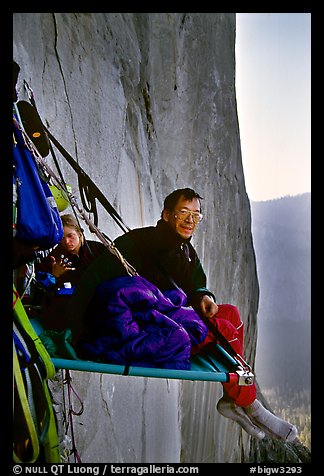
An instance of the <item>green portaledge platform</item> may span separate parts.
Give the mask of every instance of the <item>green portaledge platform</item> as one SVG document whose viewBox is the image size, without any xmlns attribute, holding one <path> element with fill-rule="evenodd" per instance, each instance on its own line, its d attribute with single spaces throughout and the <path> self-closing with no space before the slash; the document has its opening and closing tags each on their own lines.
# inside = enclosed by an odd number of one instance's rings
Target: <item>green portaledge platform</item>
<svg viewBox="0 0 324 476">
<path fill-rule="evenodd" d="M 229 381 L 230 372 L 234 372 L 237 365 L 236 360 L 229 355 L 219 344 L 214 344 L 213 353 L 207 352 L 196 355 L 191 358 L 191 370 L 186 370 L 164 369 L 160 368 L 119 365 L 81 360 L 76 360 L 54 357 L 52 357 L 52 362 L 57 370 L 62 369 L 118 375 L 125 376 L 136 376 L 158 378 L 166 378 L 173 379 L 206 381 L 225 382 Z M 43 329 L 38 321 L 34 319 L 29 319 L 38 335 L 40 334 Z"/>
<path fill-rule="evenodd" d="M 56 369 L 65 369 L 90 372 L 114 374 L 115 375 L 134 376 L 188 380 L 213 381 L 220 382 L 225 382 L 229 380 L 229 373 L 233 372 L 233 368 L 237 363 L 226 351 L 216 344 L 216 349 L 217 357 L 209 354 L 198 355 L 191 358 L 191 370 L 180 370 L 118 365 L 80 360 L 71 360 L 59 358 L 51 358 Z"/>
</svg>

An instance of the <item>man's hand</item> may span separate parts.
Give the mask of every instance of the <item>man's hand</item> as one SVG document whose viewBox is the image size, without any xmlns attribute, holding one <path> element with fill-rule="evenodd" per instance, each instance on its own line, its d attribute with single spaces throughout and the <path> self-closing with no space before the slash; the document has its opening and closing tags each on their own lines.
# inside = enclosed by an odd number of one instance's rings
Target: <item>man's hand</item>
<svg viewBox="0 0 324 476">
<path fill-rule="evenodd" d="M 199 307 L 201 312 L 205 317 L 210 318 L 217 314 L 218 310 L 218 306 L 217 305 L 210 296 L 206 295 L 204 295 L 201 300 L 199 304 Z"/>
</svg>

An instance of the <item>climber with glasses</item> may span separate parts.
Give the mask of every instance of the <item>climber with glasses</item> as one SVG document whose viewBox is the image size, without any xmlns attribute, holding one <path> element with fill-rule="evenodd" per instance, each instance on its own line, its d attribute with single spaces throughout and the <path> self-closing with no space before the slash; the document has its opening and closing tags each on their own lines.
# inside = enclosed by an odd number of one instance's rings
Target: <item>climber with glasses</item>
<svg viewBox="0 0 324 476">
<path fill-rule="evenodd" d="M 116 239 L 115 244 L 126 260 L 134 266 L 138 273 L 163 291 L 175 288 L 180 288 L 186 293 L 188 300 L 187 305 L 193 307 L 199 315 L 210 320 L 227 339 L 231 344 L 236 353 L 243 357 L 244 324 L 236 306 L 229 304 L 217 304 L 215 296 L 207 287 L 206 276 L 201 263 L 195 250 L 191 243 L 192 236 L 203 217 L 201 210 L 201 196 L 191 188 L 177 189 L 165 198 L 161 216 L 156 225 L 132 230 Z M 256 438 L 261 439 L 266 436 L 285 441 L 293 441 L 297 435 L 296 427 L 271 413 L 256 398 L 256 384 L 239 386 L 236 382 L 223 383 L 224 396 L 217 402 L 217 409 L 222 415 L 235 421 L 249 434 Z M 191 353 L 195 354 L 201 351 L 208 343 L 216 341 L 215 335 L 206 329 L 206 336 L 203 342 L 192 347 Z"/>
<path fill-rule="evenodd" d="M 203 216 L 201 213 L 194 211 L 194 212 L 187 209 L 184 209 L 180 210 L 175 210 L 175 217 L 181 220 L 187 221 L 188 219 L 192 218 L 195 224 L 197 224 L 201 222 L 203 218 Z"/>
</svg>

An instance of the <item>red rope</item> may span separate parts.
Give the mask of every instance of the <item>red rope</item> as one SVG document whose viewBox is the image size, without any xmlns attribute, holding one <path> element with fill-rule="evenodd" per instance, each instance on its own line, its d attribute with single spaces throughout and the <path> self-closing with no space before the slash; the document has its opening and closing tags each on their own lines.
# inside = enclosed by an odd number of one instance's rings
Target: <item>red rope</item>
<svg viewBox="0 0 324 476">
<path fill-rule="evenodd" d="M 13 309 L 14 309 L 17 302 L 19 298 L 19 293 L 15 290 L 13 290 L 13 294 L 14 294 L 16 298 L 13 302 Z"/>
<path fill-rule="evenodd" d="M 65 375 L 66 376 L 65 381 L 67 385 L 68 391 L 68 398 L 69 406 L 68 413 L 70 426 L 72 445 L 72 452 L 74 456 L 75 463 L 80 463 L 82 462 L 76 447 L 75 440 L 73 422 L 73 415 L 79 416 L 83 413 L 84 409 L 83 403 L 74 388 L 71 382 L 72 380 L 69 370 L 66 370 Z M 81 405 L 81 409 L 77 412 L 73 409 L 72 404 L 71 392 L 73 392 L 79 401 Z"/>
</svg>

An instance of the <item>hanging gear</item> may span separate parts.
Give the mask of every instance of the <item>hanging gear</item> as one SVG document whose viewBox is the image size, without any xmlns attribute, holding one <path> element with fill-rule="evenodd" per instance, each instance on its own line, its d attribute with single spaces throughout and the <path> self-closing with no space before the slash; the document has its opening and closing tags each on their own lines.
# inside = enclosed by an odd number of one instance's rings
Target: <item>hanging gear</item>
<svg viewBox="0 0 324 476">
<path fill-rule="evenodd" d="M 13 461 L 19 463 L 31 463 L 44 458 L 45 462 L 54 463 L 60 462 L 57 432 L 55 419 L 52 406 L 52 402 L 47 383 L 48 379 L 53 377 L 55 373 L 55 368 L 48 353 L 29 320 L 19 295 L 14 286 L 13 293 L 13 332 L 14 336 L 13 347 L 14 379 L 14 399 L 13 406 L 14 410 Z"/>
<path fill-rule="evenodd" d="M 38 151 L 42 157 L 46 157 L 49 153 L 49 144 L 48 139 L 39 116 L 37 112 L 30 103 L 26 101 L 21 100 L 16 103 L 22 120 L 22 124 L 27 134 L 33 142 Z"/>
<path fill-rule="evenodd" d="M 123 257 L 108 237 L 100 231 L 97 225 L 97 214 L 95 200 L 99 201 L 122 230 L 126 233 L 130 229 L 94 183 L 73 158 L 54 137 L 47 128 L 43 126 L 49 140 L 50 149 L 60 177 L 58 178 L 41 156 L 36 153 L 38 163 L 51 177 L 56 185 L 66 191 L 70 203 L 74 212 L 77 210 L 82 218 L 87 224 L 91 232 L 95 232 L 99 239 L 108 249 L 111 253 L 117 256 L 124 266 L 130 276 L 136 276 L 137 272 Z M 232 356 L 232 350 L 230 354 L 216 343 L 215 347 L 216 351 L 215 356 L 204 352 L 202 356 L 194 356 L 192 360 L 192 370 L 184 372 L 171 369 L 143 368 L 128 366 L 120 366 L 75 360 L 52 358 L 58 368 L 73 369 L 130 375 L 188 379 L 192 380 L 231 381 L 240 381 L 240 385 L 250 385 L 249 380 L 245 378 L 246 367 L 244 363 L 238 364 L 237 355 Z M 54 145 L 78 175 L 81 198 L 84 208 L 79 206 L 74 196 L 65 190 L 65 183 L 56 158 L 52 145 Z M 31 103 L 36 111 L 36 106 L 32 90 L 25 81 Z M 244 378 L 240 378 L 240 365 L 243 366 Z M 86 212 L 93 214 L 95 223 L 87 216 Z"/>
<path fill-rule="evenodd" d="M 61 212 L 64 211 L 70 204 L 66 192 L 62 189 L 54 185 L 50 185 L 49 187 L 54 198 L 58 209 L 60 213 Z M 66 188 L 71 194 L 72 190 L 72 189 L 70 185 L 66 184 L 65 183 Z"/>
<path fill-rule="evenodd" d="M 14 117 L 14 132 L 15 142 L 13 148 L 14 174 L 14 182 L 17 187 L 17 216 L 15 225 L 16 237 L 22 242 L 28 245 L 44 249 L 52 247 L 60 242 L 64 235 L 62 222 L 54 199 L 44 176 L 40 172 L 35 161 L 35 158 L 16 119 Z"/>
<path fill-rule="evenodd" d="M 35 159 L 40 168 L 44 171 L 44 173 L 48 174 L 59 187 L 64 190 L 68 197 L 74 212 L 76 208 L 80 215 L 87 224 L 91 232 L 96 234 L 99 239 L 111 253 L 115 255 L 121 262 L 125 268 L 128 274 L 132 276 L 137 274 L 133 266 L 126 261 L 118 250 L 115 246 L 113 242 L 109 237 L 99 230 L 99 228 L 87 217 L 85 212 L 78 204 L 76 199 L 67 189 L 65 183 L 61 181 L 38 152 L 34 145 L 30 144 L 33 149 Z M 28 137 L 26 137 L 24 132 L 23 129 L 21 132 L 28 142 Z"/>
<path fill-rule="evenodd" d="M 124 232 L 130 231 L 130 228 L 126 225 L 121 217 L 115 209 L 88 175 L 84 171 L 75 160 L 58 141 L 51 133 L 46 126 L 42 122 L 42 126 L 47 135 L 50 149 L 53 156 L 53 149 L 51 146 L 51 141 L 65 159 L 78 175 L 78 182 L 80 190 L 81 201 L 85 210 L 94 215 L 94 219 L 93 220 L 96 226 L 98 225 L 98 217 L 95 200 L 98 200 L 121 229 Z M 26 81 L 23 82 L 34 110 L 25 108 L 23 111 L 24 117 L 22 121 L 34 123 L 34 115 L 41 121 L 40 117 L 38 113 L 33 91 L 32 90 Z M 53 157 L 55 163 L 58 168 L 57 158 Z M 61 179 L 64 183 L 63 177 L 61 175 Z"/>
</svg>

